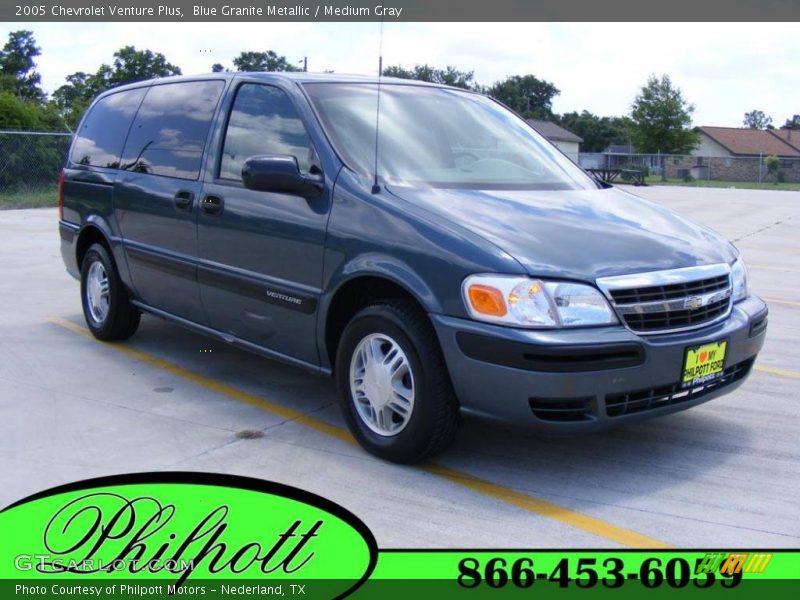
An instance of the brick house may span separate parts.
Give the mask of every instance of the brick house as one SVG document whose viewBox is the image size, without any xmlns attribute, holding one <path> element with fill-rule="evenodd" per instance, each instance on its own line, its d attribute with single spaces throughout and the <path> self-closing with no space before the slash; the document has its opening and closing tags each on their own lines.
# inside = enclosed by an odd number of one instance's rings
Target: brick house
<svg viewBox="0 0 800 600">
<path fill-rule="evenodd" d="M 796 131 L 791 137 L 795 138 L 797 146 L 790 142 L 788 135 L 783 138 L 779 131 L 742 128 L 714 127 L 703 126 L 694 128 L 700 137 L 699 143 L 690 156 L 666 158 L 665 169 L 667 177 L 684 177 L 687 173 L 697 179 L 708 179 L 732 181 L 762 181 L 767 173 L 762 161 L 766 156 L 776 155 L 781 159 L 779 175 L 782 180 L 789 182 L 800 182 L 800 137 Z"/>
<path fill-rule="evenodd" d="M 565 153 L 575 160 L 577 159 L 583 139 L 577 135 L 562 127 L 550 121 L 542 120 L 526 119 L 527 123 Z"/>
</svg>

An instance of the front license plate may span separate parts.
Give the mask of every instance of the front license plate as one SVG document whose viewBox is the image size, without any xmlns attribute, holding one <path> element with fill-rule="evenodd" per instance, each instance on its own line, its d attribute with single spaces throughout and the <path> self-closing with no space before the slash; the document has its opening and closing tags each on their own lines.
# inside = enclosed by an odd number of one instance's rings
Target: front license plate
<svg viewBox="0 0 800 600">
<path fill-rule="evenodd" d="M 691 387 L 709 382 L 719 378 L 723 374 L 727 344 L 726 340 L 691 348 L 687 348 L 685 358 L 682 379 L 682 387 Z"/>
</svg>

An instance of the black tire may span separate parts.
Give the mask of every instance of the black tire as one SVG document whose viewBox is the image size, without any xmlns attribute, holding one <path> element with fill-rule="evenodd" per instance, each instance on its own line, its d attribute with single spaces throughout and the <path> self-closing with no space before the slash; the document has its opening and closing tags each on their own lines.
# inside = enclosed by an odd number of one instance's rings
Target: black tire
<svg viewBox="0 0 800 600">
<path fill-rule="evenodd" d="M 84 256 L 81 266 L 81 298 L 84 315 L 87 325 L 93 335 L 98 339 L 105 341 L 115 341 L 127 339 L 135 333 L 139 325 L 141 315 L 140 311 L 130 303 L 130 299 L 127 291 L 119 276 L 116 266 L 107 249 L 102 244 L 96 243 L 89 248 Z M 108 308 L 104 317 L 97 319 L 91 308 L 87 291 L 89 273 L 94 263 L 99 263 L 107 276 L 108 288 Z"/>
<path fill-rule="evenodd" d="M 426 315 L 412 301 L 392 300 L 368 306 L 355 315 L 343 332 L 337 352 L 335 370 L 340 403 L 346 422 L 357 441 L 369 452 L 388 461 L 406 464 L 416 463 L 444 451 L 454 440 L 460 424 L 460 411 L 445 362 L 434 331 Z M 407 358 L 414 384 L 414 404 L 406 425 L 399 433 L 389 436 L 380 435 L 371 429 L 359 413 L 351 390 L 350 372 L 353 356 L 360 342 L 372 333 L 390 336 L 400 347 Z"/>
</svg>

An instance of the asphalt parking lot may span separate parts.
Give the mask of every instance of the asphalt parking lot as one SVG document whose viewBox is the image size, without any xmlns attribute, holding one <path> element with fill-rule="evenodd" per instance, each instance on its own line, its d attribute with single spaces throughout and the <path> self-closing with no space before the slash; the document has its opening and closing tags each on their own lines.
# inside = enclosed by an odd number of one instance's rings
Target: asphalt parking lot
<svg viewBox="0 0 800 600">
<path fill-rule="evenodd" d="M 158 470 L 198 470 L 239 474 L 278 481 L 322 494 L 352 510 L 371 528 L 381 547 L 658 547 L 797 547 L 800 543 L 800 351 L 800 192 L 652 187 L 630 190 L 713 227 L 737 243 L 750 269 L 751 288 L 768 301 L 771 313 L 766 345 L 749 380 L 736 392 L 682 413 L 599 434 L 569 439 L 545 439 L 468 420 L 455 446 L 431 465 L 404 468 L 372 458 L 351 442 L 338 412 L 332 382 L 225 346 L 148 316 L 136 336 L 124 344 L 102 344 L 87 335 L 80 310 L 78 283 L 66 274 L 59 255 L 56 210 L 0 211 L 3 247 L 0 266 L 0 507 L 37 491 L 70 481 L 115 473 Z"/>
</svg>

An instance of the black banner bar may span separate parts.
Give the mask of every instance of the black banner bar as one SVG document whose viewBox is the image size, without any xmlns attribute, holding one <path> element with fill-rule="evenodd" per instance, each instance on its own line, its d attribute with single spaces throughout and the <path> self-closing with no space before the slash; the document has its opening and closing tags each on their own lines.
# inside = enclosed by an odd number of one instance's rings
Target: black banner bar
<svg viewBox="0 0 800 600">
<path fill-rule="evenodd" d="M 388 0 L 384 4 L 379 0 L 366 1 L 360 0 L 318 2 L 259 0 L 123 0 L 106 2 L 102 0 L 13 0 L 0 3 L 0 20 L 14 22 L 80 22 L 103 21 L 158 22 L 242 22 L 255 21 L 272 22 L 303 21 L 336 22 L 371 21 L 400 22 L 520 22 L 615 22 L 674 21 L 687 22 L 800 21 L 800 0 L 670 0 L 661 2 L 638 0 Z"/>
</svg>

